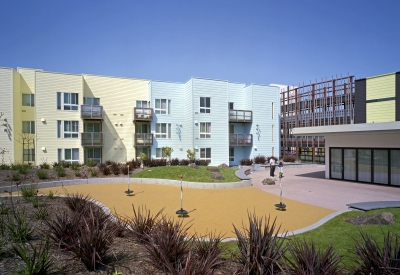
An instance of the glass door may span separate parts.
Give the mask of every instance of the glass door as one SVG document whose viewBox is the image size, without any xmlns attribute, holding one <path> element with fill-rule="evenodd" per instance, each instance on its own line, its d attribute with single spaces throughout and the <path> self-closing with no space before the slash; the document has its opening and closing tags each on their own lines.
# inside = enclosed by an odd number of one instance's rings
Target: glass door
<svg viewBox="0 0 400 275">
<path fill-rule="evenodd" d="M 345 180 L 356 180 L 356 149 L 344 149 L 344 160 L 343 171 L 344 171 L 343 175 Z"/>
<path fill-rule="evenodd" d="M 371 157 L 371 150 L 369 149 L 358 149 L 358 181 L 366 182 L 370 183 L 372 178 L 371 177 L 371 162 L 372 164 Z"/>
<path fill-rule="evenodd" d="M 374 150 L 373 153 L 373 159 L 374 171 L 373 169 L 374 175 L 374 183 L 387 184 L 388 184 L 388 150 Z"/>
<path fill-rule="evenodd" d="M 392 150 L 390 151 L 391 159 L 391 185 L 400 185 L 400 150 Z"/>
<path fill-rule="evenodd" d="M 336 179 L 342 179 L 342 149 L 336 149 L 332 148 L 330 153 L 330 177 Z"/>
</svg>

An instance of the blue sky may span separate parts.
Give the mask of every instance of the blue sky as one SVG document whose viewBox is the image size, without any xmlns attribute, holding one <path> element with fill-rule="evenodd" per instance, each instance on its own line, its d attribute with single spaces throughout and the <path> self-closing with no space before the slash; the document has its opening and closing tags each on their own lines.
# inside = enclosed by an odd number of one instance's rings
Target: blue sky
<svg viewBox="0 0 400 275">
<path fill-rule="evenodd" d="M 392 72 L 400 70 L 400 1 L 345 0 L 317 1 L 306 0 L 246 1 L 204 0 L 190 1 L 161 0 L 125 1 L 43 1 L 15 1 L 7 0 L 2 2 L 0 9 L 0 67 L 20 67 L 37 68 L 49 71 L 95 74 L 183 82 L 193 76 L 228 80 L 234 82 L 269 84 L 274 83 L 296 85 L 334 76 L 351 74 L 359 78 Z"/>
</svg>

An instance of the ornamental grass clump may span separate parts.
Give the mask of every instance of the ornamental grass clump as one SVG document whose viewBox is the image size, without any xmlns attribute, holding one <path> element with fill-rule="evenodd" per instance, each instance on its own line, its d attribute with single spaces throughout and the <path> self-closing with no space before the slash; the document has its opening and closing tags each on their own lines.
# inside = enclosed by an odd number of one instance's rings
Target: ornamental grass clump
<svg viewBox="0 0 400 275">
<path fill-rule="evenodd" d="M 81 212 L 87 208 L 89 206 L 88 205 L 92 204 L 92 200 L 90 196 L 89 195 L 85 195 L 82 193 L 78 193 L 78 192 L 74 194 L 68 194 L 66 198 L 65 197 L 65 202 L 69 209 L 76 212 Z"/>
<path fill-rule="evenodd" d="M 344 274 L 344 270 L 341 264 L 341 258 L 330 244 L 325 251 L 317 249 L 315 244 L 312 240 L 310 244 L 305 240 L 295 239 L 289 241 L 288 250 L 290 257 L 286 257 L 284 264 L 286 274 L 306 275 L 313 274 L 319 274 L 340 275 Z"/>
<path fill-rule="evenodd" d="M 36 174 L 37 174 L 38 178 L 42 180 L 45 179 L 49 178 L 48 177 L 48 174 L 46 170 L 42 169 L 39 169 Z"/>
<path fill-rule="evenodd" d="M 400 255 L 399 236 L 392 232 L 388 232 L 384 234 L 383 245 L 379 245 L 377 241 L 373 237 L 366 233 L 360 231 L 361 240 L 354 239 L 355 243 L 355 247 L 352 251 L 356 257 L 353 260 L 358 264 L 353 273 L 357 275 L 368 274 L 389 275 L 400 274 Z"/>
<path fill-rule="evenodd" d="M 36 184 L 31 184 L 29 185 L 23 185 L 21 188 L 21 192 L 24 199 L 29 202 L 34 198 L 37 192 L 37 188 L 38 188 Z"/>
<path fill-rule="evenodd" d="M 280 270 L 279 264 L 278 264 L 286 250 L 283 245 L 286 237 L 286 232 L 280 237 L 275 236 L 280 231 L 280 226 L 276 229 L 276 217 L 271 224 L 270 217 L 258 218 L 255 213 L 252 214 L 248 213 L 248 218 L 249 224 L 247 228 L 244 224 L 243 227 L 243 232 L 234 226 L 234 231 L 238 240 L 239 255 L 237 256 L 237 260 L 242 266 L 242 271 L 246 274 L 277 274 Z"/>
<path fill-rule="evenodd" d="M 132 204 L 133 213 L 132 217 L 127 216 L 123 218 L 124 222 L 125 222 L 127 227 L 133 238 L 137 241 L 141 243 L 146 243 L 149 241 L 148 239 L 151 234 L 154 227 L 161 217 L 162 217 L 162 213 L 165 208 L 163 208 L 158 212 L 154 216 L 146 206 L 138 207 L 136 210 L 134 205 Z"/>
<path fill-rule="evenodd" d="M 6 230 L 9 237 L 14 241 L 19 242 L 23 242 L 32 239 L 34 230 L 29 221 L 27 215 L 25 208 L 16 207 L 12 213 L 8 215 L 5 224 Z"/>
</svg>

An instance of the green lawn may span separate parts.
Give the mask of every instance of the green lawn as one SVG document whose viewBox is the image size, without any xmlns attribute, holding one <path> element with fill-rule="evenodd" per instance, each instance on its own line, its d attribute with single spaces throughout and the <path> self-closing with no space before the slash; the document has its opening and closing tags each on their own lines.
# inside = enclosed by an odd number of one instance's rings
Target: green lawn
<svg viewBox="0 0 400 275">
<path fill-rule="evenodd" d="M 207 166 L 198 166 L 198 169 L 195 169 L 188 166 L 166 166 L 162 167 L 153 167 L 135 174 L 131 177 L 140 178 L 156 178 L 163 179 L 180 180 L 179 175 L 182 174 L 184 181 L 195 182 L 237 182 L 242 181 L 236 177 L 235 172 L 238 169 L 232 168 L 218 168 L 225 179 L 223 180 L 217 180 L 210 177 L 213 173 L 213 172 L 207 170 Z M 216 168 L 215 166 L 211 168 Z"/>
</svg>

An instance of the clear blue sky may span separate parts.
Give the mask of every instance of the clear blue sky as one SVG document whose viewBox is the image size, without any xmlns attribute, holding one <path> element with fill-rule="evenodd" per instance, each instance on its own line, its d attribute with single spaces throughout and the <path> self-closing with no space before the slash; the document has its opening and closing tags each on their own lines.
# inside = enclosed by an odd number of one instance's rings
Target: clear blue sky
<svg viewBox="0 0 400 275">
<path fill-rule="evenodd" d="M 47 71 L 109 75 L 159 80 L 183 82 L 193 76 L 228 80 L 234 82 L 269 84 L 278 83 L 294 85 L 336 75 L 354 75 L 358 78 L 400 71 L 400 1 L 344 0 L 277 0 L 273 1 L 193 0 L 90 1 L 86 0 L 73 1 L 43 0 L 31 1 L 3 0 L 0 6 L 0 67 L 19 67 L 38 68 Z"/>
</svg>

